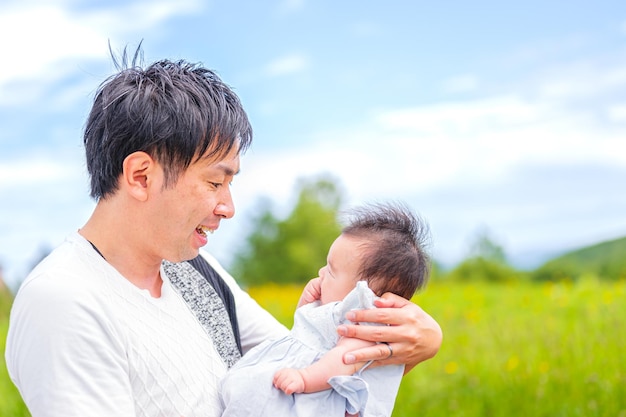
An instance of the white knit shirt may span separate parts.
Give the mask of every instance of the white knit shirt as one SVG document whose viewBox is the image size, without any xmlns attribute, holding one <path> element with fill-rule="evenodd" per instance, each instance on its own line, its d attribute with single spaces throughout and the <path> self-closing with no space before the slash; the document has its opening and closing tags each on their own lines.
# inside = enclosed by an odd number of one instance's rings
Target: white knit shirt
<svg viewBox="0 0 626 417">
<path fill-rule="evenodd" d="M 33 271 L 19 289 L 12 308 L 5 355 L 9 373 L 33 416 L 91 416 L 210 417 L 219 415 L 218 382 L 227 370 L 210 337 L 170 282 L 165 271 L 161 270 L 163 281 L 161 297 L 157 298 L 131 284 L 100 256 L 82 236 L 75 232 Z M 268 338 L 284 334 L 288 331 L 252 300 L 212 258 L 203 254 L 230 287 L 235 298 L 244 351 Z"/>
</svg>

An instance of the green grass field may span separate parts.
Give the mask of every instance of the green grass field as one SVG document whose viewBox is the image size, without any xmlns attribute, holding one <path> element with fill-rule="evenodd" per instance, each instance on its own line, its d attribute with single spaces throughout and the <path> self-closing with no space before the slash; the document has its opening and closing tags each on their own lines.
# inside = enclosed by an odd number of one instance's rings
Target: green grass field
<svg viewBox="0 0 626 417">
<path fill-rule="evenodd" d="M 5 417 L 24 417 L 30 415 L 23 403 L 16 388 L 12 383 L 8 376 L 4 359 L 6 336 L 8 328 L 8 319 L 11 301 L 12 301 L 10 294 L 5 291 L 0 291 L 0 352 L 3 354 L 0 362 L 0 416 Z"/>
<path fill-rule="evenodd" d="M 444 342 L 438 355 L 417 367 L 406 376 L 401 386 L 393 416 L 398 417 L 460 416 L 553 417 L 595 416 L 626 417 L 626 282 L 604 283 L 589 279 L 573 284 L 538 284 L 518 283 L 506 285 L 441 283 L 432 281 L 426 290 L 414 299 L 439 321 L 444 331 Z M 302 287 L 265 286 L 250 289 L 250 294 L 285 324 L 291 327 L 293 310 Z M 3 361 L 0 367 L 0 416 L 28 416 L 18 394 L 9 380 Z M 8 300 L 0 308 L 0 345 L 3 354 L 8 319 L 6 315 Z"/>
</svg>

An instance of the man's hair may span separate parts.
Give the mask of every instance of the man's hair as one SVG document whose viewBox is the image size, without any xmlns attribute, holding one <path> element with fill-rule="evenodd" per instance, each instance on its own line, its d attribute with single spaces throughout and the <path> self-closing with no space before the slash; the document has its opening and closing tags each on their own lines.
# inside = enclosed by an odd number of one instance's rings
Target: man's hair
<svg viewBox="0 0 626 417">
<path fill-rule="evenodd" d="M 430 258 L 426 252 L 425 247 L 430 237 L 428 226 L 405 205 L 401 203 L 379 203 L 367 205 L 353 209 L 349 212 L 351 219 L 349 223 L 342 231 L 343 235 L 361 240 L 361 265 L 359 271 L 359 279 L 367 281 L 370 288 L 379 296 L 386 292 L 392 292 L 407 299 L 411 298 L 417 290 L 423 288 L 426 284 L 430 268 Z"/>
<path fill-rule="evenodd" d="M 183 60 L 176 61 L 160 60 L 143 69 L 135 63 L 140 52 L 139 46 L 129 66 L 125 49 L 121 64 L 112 56 L 119 72 L 105 80 L 98 89 L 85 127 L 84 140 L 87 167 L 91 180 L 91 196 L 97 200 L 114 194 L 117 189 L 124 159 L 133 152 L 142 151 L 147 153 L 163 166 L 166 187 L 174 185 L 182 172 L 192 163 L 205 156 L 218 158 L 227 155 L 234 147 L 242 154 L 252 142 L 252 127 L 238 97 L 213 71 Z"/>
</svg>

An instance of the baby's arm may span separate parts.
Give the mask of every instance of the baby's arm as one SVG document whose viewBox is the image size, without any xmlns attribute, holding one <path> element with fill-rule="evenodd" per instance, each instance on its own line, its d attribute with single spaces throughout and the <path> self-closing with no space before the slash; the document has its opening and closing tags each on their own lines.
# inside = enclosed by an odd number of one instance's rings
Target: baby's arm
<svg viewBox="0 0 626 417">
<path fill-rule="evenodd" d="M 364 347 L 373 345 L 375 343 L 359 339 L 342 337 L 335 347 L 322 356 L 317 362 L 305 368 L 300 369 L 284 368 L 277 371 L 273 379 L 274 386 L 289 395 L 293 393 L 310 393 L 325 390 L 331 388 L 327 381 L 332 377 L 340 375 L 352 375 L 363 367 L 368 362 L 359 362 L 347 365 L 343 361 L 343 355 L 347 352 Z"/>
</svg>

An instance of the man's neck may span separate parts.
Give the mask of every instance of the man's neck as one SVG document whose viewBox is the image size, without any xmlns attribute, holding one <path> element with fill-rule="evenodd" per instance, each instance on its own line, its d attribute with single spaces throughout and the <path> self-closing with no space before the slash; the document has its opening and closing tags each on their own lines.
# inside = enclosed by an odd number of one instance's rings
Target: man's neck
<svg viewBox="0 0 626 417">
<path fill-rule="evenodd" d="M 101 200 L 92 215 L 83 228 L 78 231 L 85 239 L 89 241 L 97 252 L 124 277 L 131 283 L 139 288 L 148 290 L 153 297 L 157 298 L 161 296 L 162 279 L 160 272 L 162 259 L 150 253 L 148 243 L 139 235 L 140 231 L 136 231 L 136 226 L 124 221 L 117 210 L 117 215 L 108 215 L 113 212 Z"/>
</svg>

